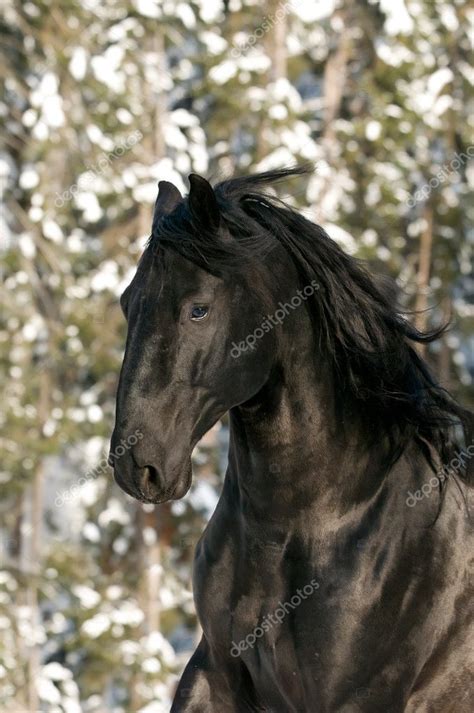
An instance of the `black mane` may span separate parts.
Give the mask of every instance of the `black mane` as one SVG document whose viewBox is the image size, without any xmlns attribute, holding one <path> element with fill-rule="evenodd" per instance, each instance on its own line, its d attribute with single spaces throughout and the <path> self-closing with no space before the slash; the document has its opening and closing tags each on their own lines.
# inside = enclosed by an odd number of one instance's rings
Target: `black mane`
<svg viewBox="0 0 474 713">
<path fill-rule="evenodd" d="M 293 260 L 304 285 L 316 278 L 320 288 L 311 299 L 315 333 L 319 336 L 321 354 L 333 369 L 339 400 L 361 405 L 360 412 L 391 438 L 396 453 L 400 453 L 413 437 L 421 444 L 431 444 L 446 465 L 453 456 L 455 445 L 455 424 L 463 424 L 468 432 L 472 427 L 472 414 L 461 407 L 436 381 L 415 349 L 416 345 L 432 342 L 442 334 L 444 327 L 426 332 L 418 331 L 394 303 L 393 294 L 376 282 L 360 261 L 346 254 L 322 228 L 264 189 L 279 181 L 310 172 L 310 168 L 304 166 L 272 171 L 223 181 L 214 188 L 224 223 L 235 240 L 221 241 L 195 223 L 186 198 L 172 212 L 159 221 L 149 243 L 151 249 L 171 248 L 214 274 L 224 274 L 246 261 L 259 259 L 271 250 L 276 238 Z"/>
</svg>

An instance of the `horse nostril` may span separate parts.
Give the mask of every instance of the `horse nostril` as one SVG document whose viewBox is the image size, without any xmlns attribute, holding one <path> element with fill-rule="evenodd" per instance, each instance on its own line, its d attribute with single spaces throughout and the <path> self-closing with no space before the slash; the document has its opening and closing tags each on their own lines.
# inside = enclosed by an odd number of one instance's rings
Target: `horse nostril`
<svg viewBox="0 0 474 713">
<path fill-rule="evenodd" d="M 146 465 L 144 469 L 145 470 L 145 474 L 148 481 L 149 482 L 154 484 L 157 485 L 159 481 L 159 479 L 157 469 L 150 465 Z"/>
<path fill-rule="evenodd" d="M 145 495 L 149 495 L 151 498 L 159 490 L 160 486 L 160 478 L 157 470 L 154 466 L 149 465 L 145 466 L 141 482 L 142 486 L 142 490 Z"/>
</svg>

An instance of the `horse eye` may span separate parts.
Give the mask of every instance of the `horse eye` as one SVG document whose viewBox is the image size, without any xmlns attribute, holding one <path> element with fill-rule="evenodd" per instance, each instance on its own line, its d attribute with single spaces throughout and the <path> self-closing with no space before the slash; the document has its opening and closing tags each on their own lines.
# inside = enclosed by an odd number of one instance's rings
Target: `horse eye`
<svg viewBox="0 0 474 713">
<path fill-rule="evenodd" d="M 209 310 L 207 306 L 194 305 L 191 310 L 190 316 L 191 320 L 195 321 L 199 321 L 204 319 L 207 315 Z"/>
</svg>

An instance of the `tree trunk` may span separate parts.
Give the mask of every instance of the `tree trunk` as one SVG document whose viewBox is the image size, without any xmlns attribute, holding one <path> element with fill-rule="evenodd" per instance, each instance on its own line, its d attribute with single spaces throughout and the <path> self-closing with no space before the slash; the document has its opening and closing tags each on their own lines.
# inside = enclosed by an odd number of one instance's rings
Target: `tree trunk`
<svg viewBox="0 0 474 713">
<path fill-rule="evenodd" d="M 159 594 L 161 581 L 162 557 L 160 537 L 156 511 L 154 507 L 152 511 L 144 513 L 144 525 L 147 529 L 148 537 L 148 542 L 146 542 L 146 562 L 145 569 L 146 603 L 145 607 L 146 617 L 146 628 L 149 633 L 160 630 L 160 609 Z"/>
<path fill-rule="evenodd" d="M 438 363 L 437 367 L 438 373 L 437 375 L 441 386 L 447 390 L 451 390 L 451 354 L 447 339 L 447 335 L 443 333 L 441 340 L 441 347 L 438 359 Z M 450 315 L 452 311 L 451 299 L 447 297 L 444 303 L 444 313 Z"/>
<path fill-rule="evenodd" d="M 273 83 L 280 79 L 287 77 L 287 58 L 286 41 L 288 22 L 288 12 L 285 6 L 278 0 L 269 0 L 266 5 L 265 21 L 272 27 L 267 32 L 263 40 L 267 54 L 270 60 L 270 66 L 266 76 L 268 83 Z M 269 151 L 268 143 L 265 138 L 265 133 L 269 126 L 269 121 L 267 116 L 263 116 L 259 126 L 256 138 L 256 157 L 257 163 L 265 157 Z"/>
<path fill-rule="evenodd" d="M 344 24 L 335 49 L 329 56 L 325 65 L 324 70 L 323 84 L 324 90 L 324 122 L 323 139 L 331 141 L 335 139 L 334 122 L 339 115 L 347 79 L 347 68 L 351 53 L 351 41 L 349 29 L 347 25 L 347 17 L 345 13 L 340 13 Z"/>
<path fill-rule="evenodd" d="M 30 612 L 32 628 L 36 637 L 41 625 L 41 614 L 39 600 L 39 580 L 41 569 L 42 542 L 43 498 L 44 472 L 44 463 L 42 459 L 37 466 L 31 488 L 31 494 L 29 516 L 29 522 L 25 522 L 24 533 L 28 541 L 27 556 L 23 561 L 26 567 L 27 587 L 27 602 Z M 39 645 L 34 641 L 30 644 L 28 660 L 28 703 L 30 713 L 36 713 L 39 709 L 39 702 L 37 690 L 37 681 L 40 673 L 41 663 L 41 653 Z M 38 407 L 38 420 L 41 430 L 49 417 L 51 398 L 51 381 L 48 369 L 44 365 L 40 375 L 40 389 Z M 41 432 L 41 439 L 45 438 Z"/>
<path fill-rule="evenodd" d="M 415 318 L 415 325 L 419 331 L 426 331 L 428 320 L 428 299 L 433 237 L 433 210 L 431 205 L 426 204 L 424 211 L 425 226 L 422 232 L 420 239 L 418 262 L 417 285 L 417 290 L 415 306 L 416 313 Z M 417 348 L 422 355 L 426 350 L 426 345 L 420 344 Z"/>
<path fill-rule="evenodd" d="M 324 151 L 326 161 L 332 169 L 337 167 L 337 158 L 338 144 L 334 124 L 335 120 L 339 117 L 347 82 L 347 67 L 351 57 L 352 47 L 348 17 L 349 13 L 345 5 L 338 14 L 343 23 L 341 31 L 337 38 L 335 47 L 329 55 L 324 67 L 323 84 L 323 96 L 324 116 L 321 145 Z M 330 189 L 333 181 L 333 170 L 331 170 L 321 182 L 318 202 L 320 206 L 324 205 L 325 197 Z M 317 218 L 322 222 L 326 221 L 326 216 L 321 214 Z"/>
<path fill-rule="evenodd" d="M 266 16 L 267 20 L 274 23 L 271 29 L 266 36 L 266 40 L 267 50 L 271 63 L 268 76 L 270 82 L 274 82 L 281 78 L 286 78 L 287 74 L 287 60 L 286 41 L 288 21 L 287 23 L 288 12 L 280 0 L 270 0 L 268 3 L 268 12 Z"/>
</svg>

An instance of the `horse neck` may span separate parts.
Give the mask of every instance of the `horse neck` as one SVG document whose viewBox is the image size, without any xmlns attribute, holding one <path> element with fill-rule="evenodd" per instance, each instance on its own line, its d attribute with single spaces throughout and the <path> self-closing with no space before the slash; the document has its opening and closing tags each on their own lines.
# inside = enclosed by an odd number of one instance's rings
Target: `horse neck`
<svg viewBox="0 0 474 713">
<path fill-rule="evenodd" d="M 239 493 L 239 502 L 245 502 L 257 518 L 279 520 L 283 523 L 299 515 L 313 505 L 320 511 L 331 511 L 331 517 L 337 518 L 359 503 L 368 502 L 377 494 L 387 470 L 388 443 L 386 439 L 371 444 L 351 406 L 336 408 L 334 378 L 329 367 L 316 362 L 313 356 L 318 352 L 309 322 L 302 313 L 284 335 L 287 344 L 280 352 L 280 358 L 263 389 L 249 402 L 232 410 L 230 415 L 231 433 L 228 480 Z"/>
</svg>

